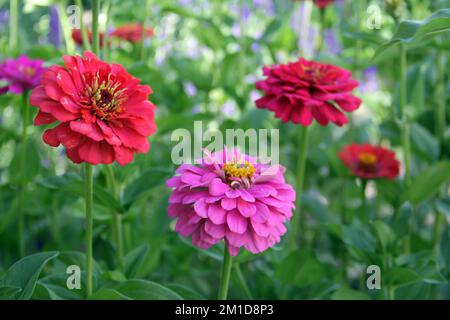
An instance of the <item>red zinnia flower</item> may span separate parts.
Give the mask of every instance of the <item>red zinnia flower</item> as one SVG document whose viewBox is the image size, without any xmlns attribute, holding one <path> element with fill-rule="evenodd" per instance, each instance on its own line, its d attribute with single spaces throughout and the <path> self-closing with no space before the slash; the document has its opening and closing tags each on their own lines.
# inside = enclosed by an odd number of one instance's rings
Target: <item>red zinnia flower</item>
<svg viewBox="0 0 450 320">
<path fill-rule="evenodd" d="M 279 118 L 284 122 L 290 121 L 308 127 L 315 118 L 322 125 L 327 125 L 329 121 L 341 126 L 349 121 L 341 110 L 351 112 L 357 109 L 362 101 L 350 92 L 358 86 L 358 82 L 351 78 L 351 72 L 336 66 L 307 60 L 301 58 L 296 62 L 263 68 L 263 72 L 267 79 L 256 82 L 256 88 L 264 91 L 264 96 L 256 101 L 257 108 L 269 109 L 275 113 L 275 117 Z"/>
<path fill-rule="evenodd" d="M 156 130 L 154 115 L 155 106 L 147 100 L 153 90 L 148 86 L 139 84 L 140 80 L 131 76 L 121 65 L 107 63 L 98 59 L 93 53 L 85 52 L 85 58 L 77 56 L 64 56 L 65 67 L 59 66 L 52 66 L 44 74 L 40 85 L 34 89 L 30 97 L 30 103 L 40 109 L 38 114 L 34 121 L 35 126 L 52 123 L 56 121 L 61 122 L 55 128 L 46 130 L 43 136 L 44 142 L 54 147 L 64 144 L 68 157 L 75 163 L 87 162 L 93 164 L 109 164 L 116 160 L 119 164 L 124 165 L 132 161 L 134 153 L 146 153 L 149 149 L 149 143 L 146 136 L 152 135 Z"/>
<path fill-rule="evenodd" d="M 83 45 L 83 41 L 82 36 L 81 29 L 72 29 L 72 38 L 75 42 L 77 45 L 81 46 Z M 99 34 L 99 43 L 101 47 L 103 45 L 103 41 L 104 35 L 101 31 Z M 90 43 L 92 44 L 92 34 L 90 30 L 87 30 L 87 31 L 89 42 Z"/>
<path fill-rule="evenodd" d="M 111 37 L 115 37 L 120 39 L 134 43 L 141 41 L 142 39 L 143 26 L 140 24 L 137 23 L 133 24 L 126 24 L 119 27 L 111 33 Z M 144 33 L 145 38 L 149 38 L 153 36 L 153 29 L 151 28 L 145 28 L 145 35 Z"/>
<path fill-rule="evenodd" d="M 314 0 L 315 5 L 320 8 L 323 9 L 330 5 L 335 1 L 333 0 Z"/>
<path fill-rule="evenodd" d="M 364 144 L 360 145 L 356 144 L 350 144 L 343 149 L 338 155 L 343 162 L 351 171 L 353 175 L 363 179 L 370 179 L 383 178 L 394 179 L 399 175 L 400 167 L 400 163 L 395 157 L 395 152 L 380 146 L 375 146 L 368 144 Z"/>
</svg>

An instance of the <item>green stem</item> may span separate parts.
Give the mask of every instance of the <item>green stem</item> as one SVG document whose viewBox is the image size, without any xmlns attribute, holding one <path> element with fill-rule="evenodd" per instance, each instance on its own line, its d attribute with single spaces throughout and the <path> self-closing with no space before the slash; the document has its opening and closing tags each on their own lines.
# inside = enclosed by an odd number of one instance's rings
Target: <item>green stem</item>
<svg viewBox="0 0 450 320">
<path fill-rule="evenodd" d="M 51 224 L 51 228 L 53 239 L 56 242 L 54 243 L 59 243 L 60 236 L 59 238 L 58 218 L 57 220 L 58 214 L 57 210 L 58 206 L 58 197 L 56 196 L 54 196 L 52 200 L 51 214 L 50 219 L 51 219 L 50 224 Z"/>
<path fill-rule="evenodd" d="M 246 299 L 251 300 L 253 300 L 253 297 L 249 288 L 246 282 L 242 272 L 239 264 L 235 264 L 233 268 L 234 268 L 234 273 L 236 276 L 236 278 L 240 285 L 243 291 L 246 298 Z"/>
<path fill-rule="evenodd" d="M 227 298 L 229 283 L 231 272 L 232 262 L 232 258 L 228 251 L 227 245 L 225 243 L 224 248 L 223 262 L 222 267 L 221 276 L 219 288 L 218 300 L 227 300 Z"/>
<path fill-rule="evenodd" d="M 94 54 L 99 55 L 99 49 L 100 51 L 99 42 L 99 24 L 98 19 L 100 8 L 100 0 L 92 0 L 92 49 Z"/>
<path fill-rule="evenodd" d="M 296 211 L 294 216 L 292 220 L 292 231 L 290 235 L 289 242 L 289 249 L 296 249 L 297 240 L 301 237 L 303 243 L 306 238 L 306 215 L 301 216 L 301 196 L 303 192 L 305 171 L 307 155 L 308 145 L 308 126 L 300 126 L 299 149 L 299 158 L 297 164 L 297 170 L 296 193 L 297 198 L 296 201 Z"/>
<path fill-rule="evenodd" d="M 21 138 L 20 161 L 20 189 L 19 194 L 18 223 L 19 251 L 20 257 L 24 257 L 26 252 L 25 251 L 25 207 L 26 177 L 26 173 L 25 171 L 26 167 L 27 135 L 27 131 L 30 108 L 28 104 L 28 93 L 26 90 L 22 95 L 22 133 Z"/>
<path fill-rule="evenodd" d="M 402 131 L 402 144 L 404 160 L 405 175 L 404 178 L 405 183 L 408 184 L 409 182 L 410 168 L 410 149 L 409 124 L 407 120 L 405 112 L 407 92 L 406 71 L 407 73 L 407 60 L 406 49 L 404 44 L 399 44 L 400 58 L 400 74 L 399 107 L 401 123 Z"/>
<path fill-rule="evenodd" d="M 326 9 L 320 9 L 320 31 L 319 44 L 318 46 L 316 55 L 318 56 L 321 52 L 323 48 L 325 35 L 325 23 Z"/>
<path fill-rule="evenodd" d="M 436 125 L 437 137 L 443 146 L 445 142 L 446 118 L 446 91 L 445 93 L 446 86 L 445 77 L 446 67 L 445 69 L 446 61 L 446 55 L 441 53 L 437 57 L 436 64 L 437 80 L 438 82 L 436 90 L 437 102 L 437 112 L 435 112 L 436 118 Z"/>
<path fill-rule="evenodd" d="M 361 179 L 361 196 L 363 215 L 365 217 L 366 221 L 370 221 L 369 216 L 370 216 L 368 210 L 366 194 L 367 182 L 367 180 L 363 179 Z"/>
<path fill-rule="evenodd" d="M 437 252 L 439 251 L 439 246 L 442 233 L 444 224 L 444 216 L 437 210 L 435 210 L 435 219 L 433 229 L 433 247 L 436 253 Z"/>
<path fill-rule="evenodd" d="M 92 51 L 92 48 L 89 39 L 88 33 L 85 24 L 84 26 L 83 15 L 83 8 L 82 1 L 80 0 L 76 0 L 75 3 L 80 9 L 80 27 L 82 38 L 83 46 L 86 50 L 91 51 Z"/>
<path fill-rule="evenodd" d="M 86 278 L 87 276 L 86 285 L 86 296 L 88 297 L 92 295 L 93 285 L 93 211 L 92 213 L 93 205 L 93 168 L 89 163 L 85 163 L 85 197 L 86 231 Z"/>
<path fill-rule="evenodd" d="M 122 218 L 120 213 L 113 209 L 112 214 L 112 224 L 114 237 L 116 248 L 116 253 L 117 263 L 119 270 L 123 271 L 124 266 L 124 262 L 123 237 Z M 111 190 L 114 197 L 119 198 L 119 191 L 111 165 L 106 165 L 106 170 Z"/>
<path fill-rule="evenodd" d="M 74 43 L 71 36 L 71 31 L 72 27 L 69 23 L 68 15 L 64 12 L 66 8 L 63 1 L 57 3 L 59 21 L 60 21 L 62 28 L 63 36 L 66 49 L 66 54 L 70 54 L 74 52 Z M 81 14 L 82 16 L 82 11 Z"/>
<path fill-rule="evenodd" d="M 146 53 L 145 43 L 146 35 L 145 29 L 146 27 L 146 22 L 148 18 L 149 4 L 150 1 L 148 0 L 145 1 L 144 13 L 142 23 L 141 39 L 140 48 L 141 49 L 140 56 L 142 61 L 145 61 Z"/>
<path fill-rule="evenodd" d="M 10 0 L 10 11 L 9 32 L 9 43 L 10 51 L 13 52 L 17 50 L 18 42 L 18 19 L 19 11 L 18 0 Z"/>
</svg>

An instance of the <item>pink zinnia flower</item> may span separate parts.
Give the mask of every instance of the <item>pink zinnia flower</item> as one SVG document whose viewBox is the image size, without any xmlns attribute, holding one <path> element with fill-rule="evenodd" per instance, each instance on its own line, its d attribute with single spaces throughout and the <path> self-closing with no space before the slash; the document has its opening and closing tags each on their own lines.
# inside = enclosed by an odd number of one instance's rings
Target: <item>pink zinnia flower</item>
<svg viewBox="0 0 450 320">
<path fill-rule="evenodd" d="M 263 68 L 263 72 L 267 79 L 256 82 L 256 88 L 264 91 L 264 96 L 255 102 L 257 107 L 275 112 L 275 117 L 279 118 L 284 122 L 290 121 L 308 127 L 315 118 L 320 125 L 327 125 L 330 121 L 340 126 L 349 122 L 341 110 L 351 112 L 357 109 L 362 101 L 350 92 L 358 86 L 358 82 L 351 78 L 351 72 L 333 65 L 325 64 L 300 58 L 297 62 L 272 66 Z"/>
<path fill-rule="evenodd" d="M 175 188 L 169 199 L 168 213 L 171 218 L 179 218 L 174 229 L 184 237 L 192 235 L 192 243 L 201 248 L 206 249 L 224 239 L 231 255 L 236 256 L 241 246 L 253 253 L 259 253 L 279 242 L 286 229 L 284 223 L 290 219 L 294 208 L 295 192 L 291 186 L 284 181 L 284 168 L 280 166 L 272 166 L 260 163 L 255 159 L 247 155 L 241 154 L 236 150 L 215 152 L 204 159 L 198 161 L 198 165 L 183 164 L 175 171 L 179 174 L 167 181 L 167 187 Z"/>
<path fill-rule="evenodd" d="M 346 167 L 350 169 L 352 174 L 363 179 L 372 179 L 383 178 L 394 179 L 399 175 L 400 169 L 400 164 L 396 157 L 394 152 L 381 146 L 374 146 L 366 143 L 361 145 L 355 144 L 351 144 L 345 147 L 338 155 Z"/>
<path fill-rule="evenodd" d="M 6 59 L 4 62 L 0 64 L 0 80 L 6 81 L 7 85 L 3 87 L 0 87 L 0 94 L 8 92 L 16 94 L 21 94 L 25 91 L 32 89 L 38 85 L 45 69 L 43 66 L 43 61 L 38 59 L 31 59 L 24 55 L 23 55 L 16 59 Z"/>
<path fill-rule="evenodd" d="M 93 53 L 84 52 L 85 58 L 77 56 L 64 56 L 65 67 L 59 66 L 52 66 L 44 74 L 40 85 L 34 89 L 30 97 L 30 104 L 38 107 L 39 111 L 34 121 L 35 126 L 59 122 L 55 128 L 46 130 L 43 136 L 44 142 L 51 146 L 56 147 L 61 144 L 65 146 L 67 155 L 75 163 L 87 162 L 93 164 L 107 164 L 117 161 L 120 165 L 125 165 L 133 160 L 134 153 L 147 153 L 150 146 L 147 137 L 156 131 L 154 116 L 155 106 L 147 100 L 153 89 L 146 85 L 140 85 L 140 80 L 133 77 L 119 64 L 109 64 L 98 59 Z"/>
</svg>

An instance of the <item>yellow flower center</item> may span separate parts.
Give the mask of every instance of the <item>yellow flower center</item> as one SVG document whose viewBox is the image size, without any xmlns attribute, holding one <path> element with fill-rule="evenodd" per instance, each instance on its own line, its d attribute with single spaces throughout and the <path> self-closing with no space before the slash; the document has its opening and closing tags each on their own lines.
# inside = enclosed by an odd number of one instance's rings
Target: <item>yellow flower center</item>
<svg viewBox="0 0 450 320">
<path fill-rule="evenodd" d="M 243 163 L 233 162 L 228 162 L 223 165 L 222 169 L 224 172 L 227 178 L 231 177 L 240 178 L 240 179 L 245 178 L 251 178 L 252 176 L 256 171 L 255 167 L 250 163 L 247 161 Z"/>
<path fill-rule="evenodd" d="M 34 76 L 36 72 L 36 70 L 34 68 L 30 67 L 26 67 L 25 69 L 24 67 L 23 73 L 28 76 Z"/>
<path fill-rule="evenodd" d="M 376 155 L 375 155 L 371 153 L 364 152 L 360 154 L 359 155 L 359 159 L 360 163 L 361 163 L 365 165 L 372 165 L 376 163 L 377 159 Z"/>
<path fill-rule="evenodd" d="M 125 96 L 123 95 L 124 89 L 118 89 L 120 83 L 116 83 L 109 78 L 108 77 L 108 81 L 102 81 L 100 84 L 98 74 L 94 79 L 94 83 L 86 89 L 86 95 L 92 107 L 94 113 L 98 117 L 103 120 L 111 120 L 118 116 L 122 111 L 122 104 L 125 100 Z"/>
</svg>

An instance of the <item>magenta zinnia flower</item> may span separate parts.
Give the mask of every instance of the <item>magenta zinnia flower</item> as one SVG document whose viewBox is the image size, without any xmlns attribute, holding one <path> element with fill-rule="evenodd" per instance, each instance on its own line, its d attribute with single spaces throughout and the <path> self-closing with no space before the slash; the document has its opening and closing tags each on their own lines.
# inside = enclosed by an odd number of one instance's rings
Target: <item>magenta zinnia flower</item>
<svg viewBox="0 0 450 320">
<path fill-rule="evenodd" d="M 258 163 L 256 159 L 244 154 L 240 154 L 237 150 L 225 150 L 208 155 L 203 159 L 198 161 L 198 165 L 183 164 L 176 170 L 178 174 L 167 181 L 167 187 L 175 188 L 169 199 L 168 213 L 171 218 L 179 218 L 174 229 L 184 237 L 192 235 L 192 243 L 201 248 L 206 249 L 224 239 L 231 255 L 236 256 L 241 246 L 253 253 L 259 253 L 279 242 L 281 237 L 287 230 L 284 223 L 290 219 L 294 208 L 295 192 L 291 186 L 286 183 L 283 174 L 285 169 L 281 166 L 271 166 L 267 164 Z"/>
<path fill-rule="evenodd" d="M 275 113 L 275 117 L 279 118 L 284 122 L 290 121 L 308 127 L 314 119 L 321 125 L 327 125 L 330 121 L 341 127 L 349 121 L 342 111 L 351 112 L 359 108 L 362 100 L 352 94 L 352 90 L 358 86 L 358 82 L 352 78 L 351 72 L 334 65 L 325 64 L 300 58 L 298 61 L 286 64 L 277 65 L 262 68 L 267 79 L 256 82 L 256 88 L 264 92 L 264 96 L 255 102 L 258 108 L 267 109 Z"/>
<path fill-rule="evenodd" d="M 6 81 L 7 85 L 3 87 L 0 87 L 0 94 L 8 92 L 16 94 L 21 94 L 25 91 L 32 89 L 38 85 L 45 69 L 43 66 L 43 61 L 38 59 L 31 59 L 24 55 L 23 55 L 16 59 L 7 59 L 2 63 L 0 65 L 0 80 Z"/>
</svg>

